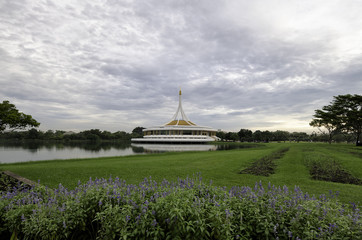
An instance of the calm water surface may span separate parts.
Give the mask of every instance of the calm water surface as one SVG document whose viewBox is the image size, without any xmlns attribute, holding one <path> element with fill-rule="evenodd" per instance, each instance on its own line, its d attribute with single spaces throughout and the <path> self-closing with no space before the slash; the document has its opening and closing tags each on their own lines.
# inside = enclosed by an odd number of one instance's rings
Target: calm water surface
<svg viewBox="0 0 362 240">
<path fill-rule="evenodd" d="M 206 144 L 132 144 L 128 142 L 124 143 L 91 143 L 87 142 L 79 143 L 50 143 L 29 142 L 25 143 L 0 143 L 0 163 L 9 163 L 33 161 L 44 160 L 67 159 L 82 158 L 91 158 L 111 156 L 121 156 L 141 154 L 148 154 L 175 151 L 207 151 L 226 150 L 247 147 L 243 145 L 225 144 L 220 145 Z"/>
</svg>

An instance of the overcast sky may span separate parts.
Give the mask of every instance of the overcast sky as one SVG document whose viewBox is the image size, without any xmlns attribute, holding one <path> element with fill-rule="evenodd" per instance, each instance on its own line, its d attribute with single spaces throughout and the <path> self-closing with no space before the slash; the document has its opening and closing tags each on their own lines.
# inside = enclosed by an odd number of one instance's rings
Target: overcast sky
<svg viewBox="0 0 362 240">
<path fill-rule="evenodd" d="M 183 107 L 189 119 L 197 124 L 227 131 L 238 131 L 242 128 L 257 130 L 278 130 L 311 132 L 315 130 L 309 126 L 314 110 L 329 104 L 337 94 L 362 94 L 362 1 L 312 0 L 308 1 L 246 0 L 164 0 L 91 0 L 87 1 L 61 0 L 0 0 L 0 101 L 8 100 L 24 113 L 30 114 L 41 123 L 40 130 L 57 129 L 79 131 L 94 128 L 114 132 L 120 130 L 129 131 L 138 126 L 148 127 L 163 124 L 171 119 L 178 106 L 178 90 L 182 87 Z"/>
</svg>

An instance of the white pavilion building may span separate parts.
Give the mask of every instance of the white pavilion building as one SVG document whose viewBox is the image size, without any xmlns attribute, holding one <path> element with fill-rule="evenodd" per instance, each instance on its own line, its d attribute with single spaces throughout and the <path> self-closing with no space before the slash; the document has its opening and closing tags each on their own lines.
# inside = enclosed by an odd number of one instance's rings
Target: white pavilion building
<svg viewBox="0 0 362 240">
<path fill-rule="evenodd" d="M 184 112 L 182 108 L 181 89 L 179 92 L 179 104 L 176 112 L 170 121 L 163 125 L 159 126 L 150 127 L 143 130 L 143 138 L 135 138 L 131 139 L 132 142 L 153 143 L 203 143 L 210 142 L 218 140 L 218 136 L 217 138 L 216 135 L 217 130 L 212 128 L 203 126 L 199 126 L 189 120 Z"/>
</svg>

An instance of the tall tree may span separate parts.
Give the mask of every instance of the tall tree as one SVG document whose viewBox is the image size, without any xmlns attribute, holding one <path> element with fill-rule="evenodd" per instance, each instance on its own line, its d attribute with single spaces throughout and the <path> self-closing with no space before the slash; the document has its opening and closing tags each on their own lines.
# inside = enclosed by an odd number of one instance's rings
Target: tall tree
<svg viewBox="0 0 362 240">
<path fill-rule="evenodd" d="M 247 141 L 251 141 L 252 139 L 252 131 L 247 129 L 240 129 L 240 131 L 238 133 L 239 138 L 241 142 Z"/>
<path fill-rule="evenodd" d="M 15 105 L 10 103 L 10 102 L 5 100 L 1 103 L 0 104 L 0 132 L 2 132 L 6 130 L 7 129 L 13 129 L 11 130 L 19 129 L 23 129 L 27 127 L 37 127 L 41 124 L 34 119 L 33 119 L 31 115 L 28 115 L 21 112 L 20 113 L 18 109 L 16 109 Z"/>
<path fill-rule="evenodd" d="M 132 130 L 132 136 L 136 138 L 138 137 L 142 137 L 143 135 L 143 129 L 146 129 L 143 127 L 139 127 L 139 126 L 135 128 Z"/>
<path fill-rule="evenodd" d="M 263 140 L 263 134 L 260 130 L 256 130 L 256 131 L 252 133 L 253 139 L 254 141 L 259 142 Z"/>
<path fill-rule="evenodd" d="M 335 96 L 331 104 L 323 107 L 322 110 L 315 110 L 316 114 L 313 116 L 315 117 L 310 124 L 311 126 L 324 127 L 329 131 L 333 134 L 337 133 L 339 131 L 355 134 L 356 138 L 356 145 L 361 147 L 360 138 L 362 130 L 362 96 L 356 94 L 354 95 L 348 94 Z M 331 142 L 331 136 L 330 139 Z"/>
<path fill-rule="evenodd" d="M 284 141 L 288 140 L 290 134 L 288 133 L 290 132 L 278 130 L 273 133 L 274 139 L 276 141 L 282 141 L 286 142 Z"/>
<path fill-rule="evenodd" d="M 237 133 L 235 132 L 228 132 L 227 134 L 226 132 L 225 138 L 226 140 L 230 140 L 234 142 L 238 141 L 239 139 L 239 137 Z"/>
<path fill-rule="evenodd" d="M 362 146 L 360 139 L 361 134 L 362 130 L 362 95 L 356 95 L 358 94 L 352 95 L 348 94 L 346 95 L 340 95 L 335 97 L 334 104 L 336 109 L 337 115 L 340 120 L 339 124 L 342 131 L 355 134 L 356 138 L 356 146 Z"/>
<path fill-rule="evenodd" d="M 310 122 L 310 126 L 316 127 L 323 133 L 325 132 L 320 128 L 324 127 L 328 132 L 328 137 L 329 137 L 328 141 L 330 145 L 332 142 L 333 136 L 339 132 L 340 131 L 339 122 L 340 120 L 336 115 L 331 106 L 324 106 L 322 109 L 324 110 L 315 110 L 315 114 L 312 116 L 316 117 Z"/>
</svg>

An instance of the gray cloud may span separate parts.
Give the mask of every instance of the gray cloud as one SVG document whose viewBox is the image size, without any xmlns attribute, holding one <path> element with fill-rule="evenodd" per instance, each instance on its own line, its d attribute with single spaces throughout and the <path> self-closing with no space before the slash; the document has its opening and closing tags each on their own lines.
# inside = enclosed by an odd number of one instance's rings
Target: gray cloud
<svg viewBox="0 0 362 240">
<path fill-rule="evenodd" d="M 361 92 L 362 36 L 360 12 L 362 4 L 358 2 L 343 3 L 338 1 L 320 2 L 239 1 L 171 1 L 90 1 L 86 2 L 56 1 L 33 2 L 25 1 L 3 1 L 0 5 L 0 85 L 0 97 L 14 102 L 21 111 L 28 112 L 41 121 L 43 128 L 81 129 L 100 128 L 113 131 L 120 130 L 131 131 L 134 127 L 162 124 L 171 118 L 177 107 L 179 87 L 183 89 L 183 105 L 188 116 L 196 123 L 229 130 L 237 130 L 241 128 L 295 130 L 312 131 L 308 124 L 315 110 L 329 103 L 334 95 Z"/>
</svg>

